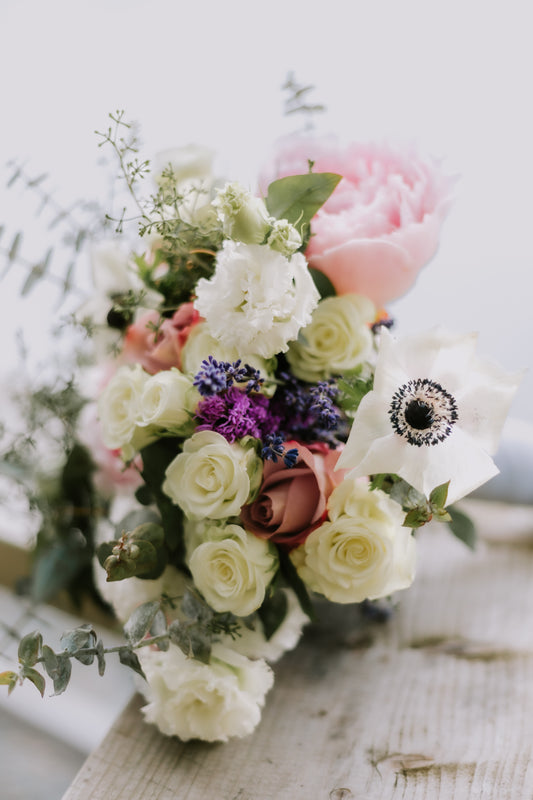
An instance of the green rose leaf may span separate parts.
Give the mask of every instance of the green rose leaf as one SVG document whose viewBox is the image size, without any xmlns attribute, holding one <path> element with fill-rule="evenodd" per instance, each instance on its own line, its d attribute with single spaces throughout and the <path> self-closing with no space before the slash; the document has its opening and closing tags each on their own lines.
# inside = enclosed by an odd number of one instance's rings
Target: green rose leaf
<svg viewBox="0 0 533 800">
<path fill-rule="evenodd" d="M 262 623 L 265 636 L 268 641 L 278 629 L 286 617 L 288 604 L 286 594 L 282 590 L 274 593 L 269 597 L 267 597 L 257 612 L 257 614 Z"/>
<path fill-rule="evenodd" d="M 312 267 L 309 267 L 309 271 L 317 289 L 322 299 L 336 295 L 334 287 L 329 278 L 321 271 Z"/>
<path fill-rule="evenodd" d="M 453 505 L 447 509 L 452 520 L 448 524 L 453 534 L 461 541 L 471 549 L 475 549 L 476 543 L 476 531 L 475 526 L 471 519 L 463 512 L 459 510 Z"/>
<path fill-rule="evenodd" d="M 289 176 L 277 180 L 269 185 L 265 202 L 268 212 L 277 219 L 286 219 L 292 224 L 298 227 L 309 225 L 313 217 L 330 196 L 343 176 L 332 173 L 309 173 L 302 175 Z"/>
</svg>

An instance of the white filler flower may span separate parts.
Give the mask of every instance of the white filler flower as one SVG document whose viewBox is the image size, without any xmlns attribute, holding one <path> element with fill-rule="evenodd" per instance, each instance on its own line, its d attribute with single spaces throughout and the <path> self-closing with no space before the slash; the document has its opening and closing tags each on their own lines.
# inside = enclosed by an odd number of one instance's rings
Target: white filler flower
<svg viewBox="0 0 533 800">
<path fill-rule="evenodd" d="M 477 334 L 455 335 L 436 329 L 398 342 L 386 330 L 382 332 L 373 390 L 364 397 L 356 414 L 350 436 L 338 462 L 338 468 L 353 468 L 351 475 L 360 476 L 386 472 L 397 474 L 427 497 L 433 488 L 449 481 L 448 503 L 454 503 L 499 472 L 490 456 L 496 451 L 503 423 L 521 376 L 508 374 L 496 366 L 481 360 L 475 354 Z"/>
<path fill-rule="evenodd" d="M 268 358 L 288 349 L 288 342 L 296 338 L 300 329 L 311 321 L 311 315 L 318 302 L 319 294 L 313 282 L 304 256 L 298 252 L 289 259 L 265 245 L 247 245 L 227 240 L 218 255 L 215 274 L 210 280 L 202 279 L 198 282 L 196 308 L 206 320 L 211 334 L 225 346 L 238 347 L 241 355 L 252 353 Z"/>
</svg>

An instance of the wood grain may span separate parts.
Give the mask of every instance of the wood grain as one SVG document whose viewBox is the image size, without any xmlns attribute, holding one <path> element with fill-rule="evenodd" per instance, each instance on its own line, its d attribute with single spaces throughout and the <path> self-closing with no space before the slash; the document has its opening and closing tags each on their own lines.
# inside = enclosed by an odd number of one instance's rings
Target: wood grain
<svg viewBox="0 0 533 800">
<path fill-rule="evenodd" d="M 135 697 L 102 744 L 88 759 L 63 800 L 353 800 L 477 800 L 529 800 L 533 794 L 533 512 L 478 504 L 473 507 L 487 538 L 473 554 L 440 527 L 426 528 L 419 537 L 419 568 L 414 586 L 403 594 L 395 616 L 386 624 L 363 624 L 349 607 L 329 607 L 322 620 L 309 631 L 300 646 L 276 666 L 276 685 L 269 695 L 260 726 L 251 737 L 226 744 L 183 743 L 165 737 L 142 722 L 141 700 Z M 519 512 L 520 536 L 513 534 Z"/>
</svg>

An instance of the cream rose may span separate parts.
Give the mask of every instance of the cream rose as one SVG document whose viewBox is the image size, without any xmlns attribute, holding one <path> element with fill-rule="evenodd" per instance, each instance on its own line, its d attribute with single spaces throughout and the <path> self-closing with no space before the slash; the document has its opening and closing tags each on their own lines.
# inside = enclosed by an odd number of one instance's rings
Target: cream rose
<svg viewBox="0 0 533 800">
<path fill-rule="evenodd" d="M 179 433 L 186 433 L 191 423 L 191 419 L 200 397 L 190 379 L 174 368 L 156 374 L 148 379 L 144 386 L 140 400 L 141 426 L 152 425 Z"/>
<path fill-rule="evenodd" d="M 310 534 L 305 543 L 291 553 L 291 557 L 302 580 L 313 590 L 324 595 L 333 602 L 344 603 L 360 602 L 366 599 L 376 599 L 408 587 L 414 579 L 415 563 L 415 543 L 409 529 L 402 527 L 403 515 L 400 506 L 379 490 L 370 491 L 368 487 L 346 478 L 340 489 L 341 499 L 337 507 L 338 488 L 330 496 L 330 507 L 338 510 L 333 512 L 334 517 Z M 349 483 L 352 496 L 348 504 L 344 494 L 348 489 Z M 351 514 L 343 513 L 349 507 Z"/>
<path fill-rule="evenodd" d="M 264 600 L 266 589 L 270 583 L 277 569 L 278 561 L 274 548 L 266 542 L 247 532 L 240 525 L 231 524 L 226 526 L 212 526 L 203 534 L 207 540 L 194 549 L 189 559 L 189 565 L 195 584 L 207 601 L 216 611 L 233 613 L 238 616 L 245 617 L 257 610 Z"/>
<path fill-rule="evenodd" d="M 354 369 L 372 356 L 372 337 L 369 325 L 375 318 L 377 312 L 372 302 L 362 295 L 347 294 L 336 297 L 329 297 L 321 301 L 313 313 L 311 321 L 301 332 L 298 340 L 291 343 L 287 354 L 287 358 L 296 377 L 306 381 L 318 381 Z"/>
<path fill-rule="evenodd" d="M 263 660 L 252 661 L 220 644 L 215 644 L 212 649 L 211 661 L 208 665 L 186 657 L 178 647 L 172 644 L 166 652 L 144 648 L 138 652 L 140 661 L 148 683 L 143 682 L 139 687 L 149 702 L 143 709 L 146 720 L 155 724 L 163 734 L 177 736 L 184 741 L 195 739 L 226 742 L 229 738 L 247 736 L 259 723 L 266 694 L 273 684 L 273 672 Z"/>
<path fill-rule="evenodd" d="M 244 448 L 238 444 L 231 444 L 221 435 L 213 431 L 199 431 L 185 441 L 182 452 L 168 466 L 162 488 L 175 504 L 180 505 L 186 516 L 191 519 L 221 519 L 238 515 L 242 506 L 246 502 L 262 468 L 262 463 L 252 448 Z"/>
<path fill-rule="evenodd" d="M 130 443 L 133 439 L 141 419 L 140 408 L 140 396 L 149 377 L 139 365 L 120 367 L 105 388 L 98 401 L 98 413 L 101 425 L 104 444 L 111 449 L 120 448 Z"/>
</svg>

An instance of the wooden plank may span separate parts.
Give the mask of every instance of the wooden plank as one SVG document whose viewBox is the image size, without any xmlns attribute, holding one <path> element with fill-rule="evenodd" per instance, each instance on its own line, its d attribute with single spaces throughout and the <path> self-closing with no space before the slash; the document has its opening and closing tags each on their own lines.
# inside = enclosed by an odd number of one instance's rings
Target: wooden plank
<svg viewBox="0 0 533 800">
<path fill-rule="evenodd" d="M 260 726 L 251 737 L 221 745 L 182 742 L 165 737 L 142 722 L 140 698 L 135 698 L 79 773 L 63 800 L 272 800 L 347 800 L 353 799 L 430 800 L 510 800 L 533 797 L 533 623 L 533 512 L 477 505 L 476 512 L 489 539 L 473 554 L 440 527 L 424 530 L 419 537 L 419 570 L 414 586 L 402 596 L 396 615 L 385 625 L 361 625 L 350 608 L 330 607 L 325 619 L 309 631 L 301 645 L 276 666 L 276 685 L 269 696 Z"/>
</svg>

